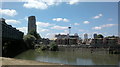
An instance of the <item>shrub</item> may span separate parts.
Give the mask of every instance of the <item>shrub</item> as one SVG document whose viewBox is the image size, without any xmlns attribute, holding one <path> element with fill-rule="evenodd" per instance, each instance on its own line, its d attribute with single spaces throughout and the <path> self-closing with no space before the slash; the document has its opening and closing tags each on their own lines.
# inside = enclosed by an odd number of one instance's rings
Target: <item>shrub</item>
<svg viewBox="0 0 120 67">
<path fill-rule="evenodd" d="M 53 51 L 58 51 L 58 45 L 55 44 L 55 42 L 51 42 L 50 45 L 50 50 Z"/>
<path fill-rule="evenodd" d="M 41 45 L 40 49 L 43 51 L 47 49 L 47 47 L 45 45 Z"/>
</svg>

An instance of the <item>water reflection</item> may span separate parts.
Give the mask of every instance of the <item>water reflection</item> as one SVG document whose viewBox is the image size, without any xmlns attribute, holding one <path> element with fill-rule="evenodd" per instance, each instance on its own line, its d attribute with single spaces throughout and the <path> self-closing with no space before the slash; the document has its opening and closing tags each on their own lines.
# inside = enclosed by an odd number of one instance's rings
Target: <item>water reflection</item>
<svg viewBox="0 0 120 67">
<path fill-rule="evenodd" d="M 49 51 L 45 51 L 37 52 L 33 50 L 29 50 L 15 57 L 16 58 L 22 59 L 33 60 L 46 62 L 59 63 L 65 64 L 78 65 L 114 65 L 118 64 L 118 58 L 119 60 L 118 56 L 120 55 L 118 55 L 104 54 L 92 53 L 84 51 L 85 52 L 81 51 L 59 51 L 55 52 Z"/>
</svg>

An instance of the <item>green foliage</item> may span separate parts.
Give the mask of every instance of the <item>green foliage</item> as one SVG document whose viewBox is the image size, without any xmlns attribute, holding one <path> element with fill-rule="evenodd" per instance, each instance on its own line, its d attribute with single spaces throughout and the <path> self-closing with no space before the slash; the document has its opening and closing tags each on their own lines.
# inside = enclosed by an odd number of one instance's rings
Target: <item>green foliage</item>
<svg viewBox="0 0 120 67">
<path fill-rule="evenodd" d="M 37 52 L 41 52 L 41 48 L 36 48 L 35 51 Z"/>
<path fill-rule="evenodd" d="M 112 35 L 114 36 L 108 36 L 105 38 L 118 38 L 120 37 L 116 36 Z"/>
<path fill-rule="evenodd" d="M 47 47 L 45 45 L 41 45 L 40 49 L 43 51 L 47 49 Z"/>
<path fill-rule="evenodd" d="M 101 34 L 97 35 L 97 38 L 103 38 L 105 37 Z"/>
<path fill-rule="evenodd" d="M 41 47 L 34 49 L 38 52 L 43 51 L 48 49 L 46 45 L 42 44 L 39 46 Z"/>
<path fill-rule="evenodd" d="M 50 50 L 53 51 L 58 51 L 58 45 L 55 44 L 55 42 L 51 42 L 50 45 Z"/>
<path fill-rule="evenodd" d="M 24 42 L 26 43 L 28 48 L 33 48 L 35 44 L 34 42 L 36 39 L 33 35 L 27 34 L 29 35 L 25 35 L 23 38 Z"/>
<path fill-rule="evenodd" d="M 34 30 L 31 30 L 28 34 L 32 35 L 36 37 L 36 39 L 41 39 L 40 35 Z"/>
</svg>

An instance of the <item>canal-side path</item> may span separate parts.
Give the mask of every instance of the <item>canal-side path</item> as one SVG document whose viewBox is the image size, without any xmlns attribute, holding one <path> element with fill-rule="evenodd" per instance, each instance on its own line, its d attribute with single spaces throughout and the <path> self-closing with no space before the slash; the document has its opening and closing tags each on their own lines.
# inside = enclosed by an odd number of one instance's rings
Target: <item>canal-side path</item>
<svg viewBox="0 0 120 67">
<path fill-rule="evenodd" d="M 5 65 L 64 65 L 62 64 L 52 63 L 42 62 L 29 60 L 18 59 L 10 58 L 0 57 L 0 64 Z"/>
</svg>

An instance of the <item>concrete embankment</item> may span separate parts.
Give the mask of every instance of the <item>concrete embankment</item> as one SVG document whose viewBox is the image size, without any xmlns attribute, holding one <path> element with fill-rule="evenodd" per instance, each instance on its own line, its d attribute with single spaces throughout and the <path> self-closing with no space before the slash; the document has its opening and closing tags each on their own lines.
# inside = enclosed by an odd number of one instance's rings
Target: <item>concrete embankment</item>
<svg viewBox="0 0 120 67">
<path fill-rule="evenodd" d="M 29 60 L 24 60 L 20 59 L 10 58 L 0 57 L 0 64 L 5 65 L 64 65 L 62 64 L 52 63 L 42 62 Z"/>
</svg>

